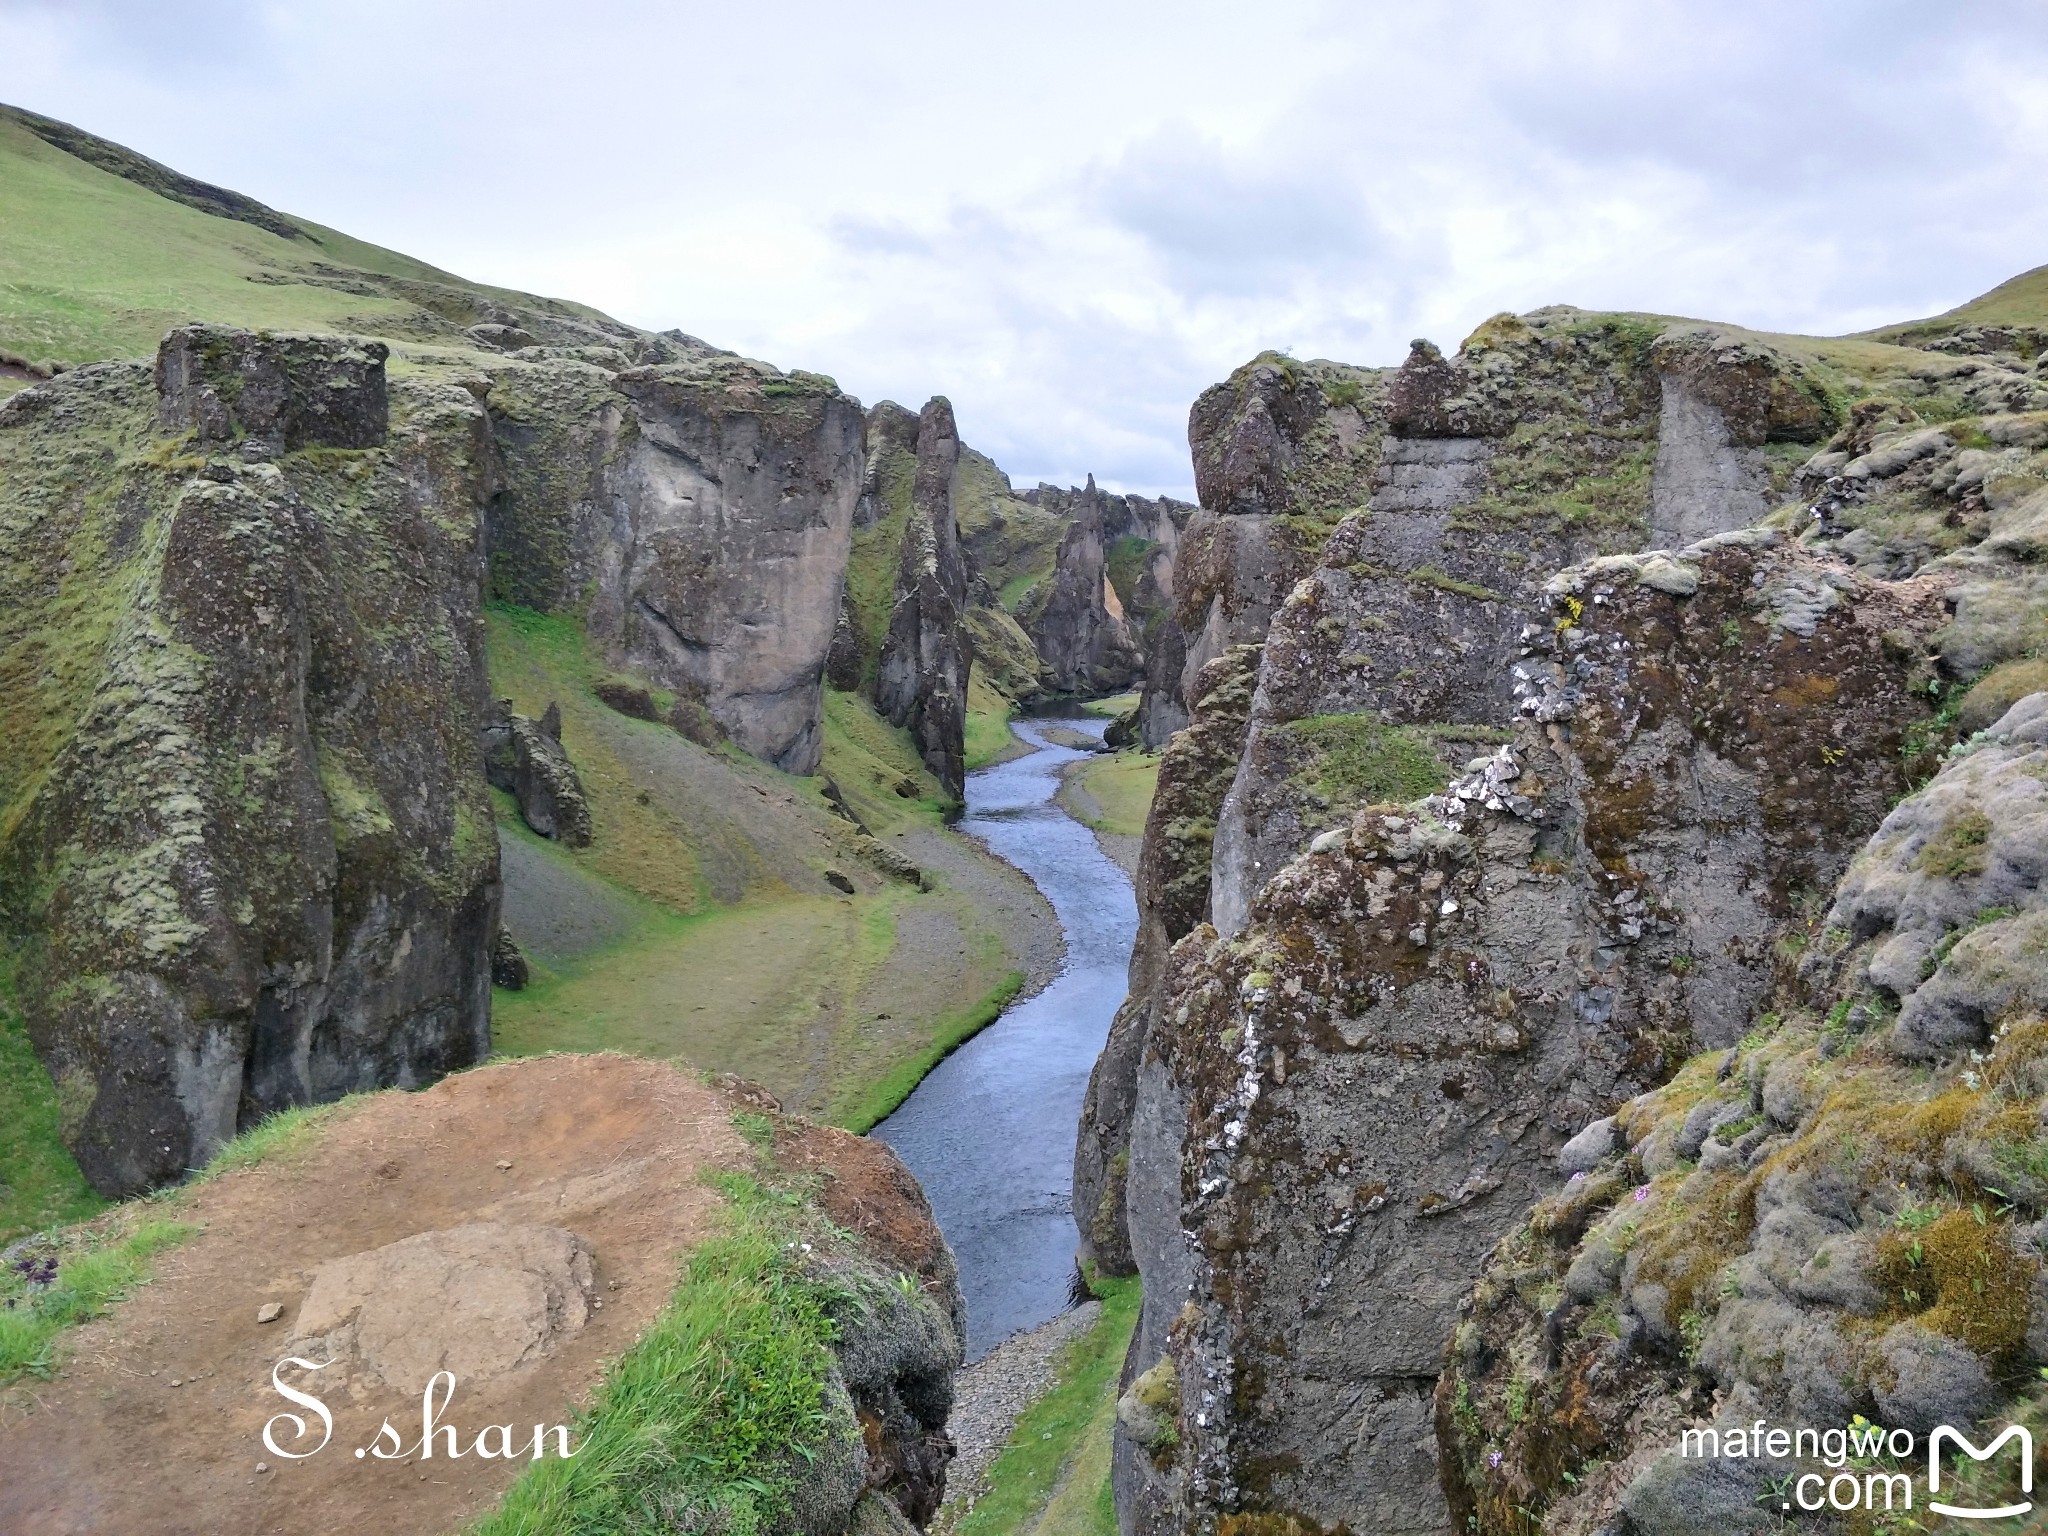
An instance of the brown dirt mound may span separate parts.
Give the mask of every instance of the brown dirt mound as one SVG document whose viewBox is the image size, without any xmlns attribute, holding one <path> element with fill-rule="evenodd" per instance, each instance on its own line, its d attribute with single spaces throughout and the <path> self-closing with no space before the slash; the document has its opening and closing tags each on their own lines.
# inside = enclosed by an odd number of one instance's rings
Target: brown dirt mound
<svg viewBox="0 0 2048 1536">
<path fill-rule="evenodd" d="M 707 1232 L 718 1200 L 701 1176 L 707 1168 L 744 1165 L 747 1154 L 731 1123 L 735 1100 L 660 1063 L 615 1056 L 529 1058 L 453 1076 L 422 1093 L 381 1094 L 324 1128 L 311 1152 L 233 1173 L 176 1197 L 163 1214 L 203 1225 L 203 1234 L 158 1258 L 155 1279 L 107 1317 L 69 1336 L 66 1365 L 52 1384 L 28 1383 L 0 1403 L 0 1532 L 61 1536 L 168 1536 L 373 1529 L 384 1535 L 453 1531 L 493 1503 L 526 1461 L 462 1459 L 357 1459 L 387 1415 L 409 1446 L 419 1441 L 423 1380 L 386 1383 L 382 1372 L 426 1370 L 444 1359 L 498 1374 L 462 1379 L 443 1415 L 468 1451 L 483 1426 L 511 1423 L 519 1450 L 529 1449 L 535 1424 L 567 1423 L 609 1359 L 630 1345 L 674 1290 L 679 1256 Z M 334 1436 L 308 1460 L 283 1460 L 262 1445 L 265 1422 L 293 1407 L 271 1388 L 271 1368 L 288 1353 L 322 1358 L 320 1345 L 296 1340 L 303 1321 L 325 1341 L 339 1328 L 362 1334 L 339 1370 L 285 1374 L 333 1412 Z M 426 1275 L 435 1295 L 369 1284 L 362 1308 L 331 1304 L 337 1275 Z M 377 1355 L 369 1346 L 394 1309 L 407 1320 L 405 1349 Z M 478 1348 L 477 1329 L 530 1330 L 512 1350 Z M 319 1271 L 325 1276 L 319 1318 L 300 1318 Z M 288 1424 L 274 1430 L 285 1450 L 312 1445 L 316 1434 L 294 1446 Z M 283 1315 L 259 1325 L 258 1311 L 274 1301 Z"/>
</svg>

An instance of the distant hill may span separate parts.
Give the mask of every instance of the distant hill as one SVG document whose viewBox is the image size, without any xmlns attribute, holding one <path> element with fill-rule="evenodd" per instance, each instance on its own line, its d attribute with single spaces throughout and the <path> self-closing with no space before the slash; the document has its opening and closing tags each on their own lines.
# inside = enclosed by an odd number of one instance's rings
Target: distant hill
<svg viewBox="0 0 2048 1536">
<path fill-rule="evenodd" d="M 151 355 L 165 330 L 189 320 L 205 320 L 279 329 L 343 331 L 378 336 L 406 351 L 473 350 L 486 343 L 466 333 L 474 326 L 502 326 L 526 335 L 498 339 L 570 346 L 631 344 L 645 335 L 589 307 L 479 284 L 186 176 L 92 134 L 16 108 L 0 106 L 0 351 L 2 395 L 30 381 L 20 363 L 74 364 L 103 358 Z"/>
</svg>

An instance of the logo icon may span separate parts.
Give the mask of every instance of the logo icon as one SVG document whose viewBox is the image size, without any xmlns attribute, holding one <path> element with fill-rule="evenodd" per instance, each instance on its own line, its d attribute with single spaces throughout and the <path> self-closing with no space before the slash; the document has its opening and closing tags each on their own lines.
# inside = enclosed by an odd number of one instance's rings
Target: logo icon
<svg viewBox="0 0 2048 1536">
<path fill-rule="evenodd" d="M 1935 1501 L 1931 1496 L 1939 1493 L 1941 1485 L 1941 1453 L 1944 1440 L 1952 1440 L 1961 1451 L 1975 1461 L 1986 1461 L 2010 1441 L 2016 1439 L 2020 1442 L 2022 1456 L 2020 1482 L 2021 1492 L 2030 1495 L 2032 1490 L 2033 1450 L 2030 1432 L 2022 1426 L 2010 1426 L 1981 1450 L 1962 1434 L 1947 1425 L 1935 1427 L 1929 1439 L 1929 1510 L 1943 1515 L 1966 1519 L 1997 1519 L 2024 1515 L 2032 1509 L 2031 1500 L 1991 1509 L 1958 1507 Z"/>
</svg>

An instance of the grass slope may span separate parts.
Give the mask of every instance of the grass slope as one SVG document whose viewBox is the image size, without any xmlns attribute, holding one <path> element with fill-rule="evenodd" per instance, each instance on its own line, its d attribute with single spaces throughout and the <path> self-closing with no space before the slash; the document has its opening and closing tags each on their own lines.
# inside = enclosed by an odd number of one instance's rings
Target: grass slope
<svg viewBox="0 0 2048 1536">
<path fill-rule="evenodd" d="M 1924 320 L 1894 324 L 1866 334 L 1875 338 L 1908 341 L 1918 336 L 1946 331 L 1961 323 L 2048 326 L 2048 266 L 2034 268 L 1955 308 Z"/>
<path fill-rule="evenodd" d="M 986 678 L 977 664 L 970 667 L 964 734 L 965 766 L 970 772 L 1022 754 L 1029 749 L 1010 730 L 1009 721 L 1017 710 L 1014 701 Z"/>
<path fill-rule="evenodd" d="M 164 330 L 190 320 L 208 320 L 279 329 L 350 331 L 406 342 L 466 346 L 459 331 L 482 317 L 478 304 L 598 319 L 597 311 L 464 281 L 430 265 L 302 220 L 286 219 L 297 238 L 181 203 L 38 138 L 11 109 L 0 108 L 0 347 L 26 357 L 71 362 L 152 355 Z M 0 378 L 0 393 L 27 382 Z"/>
<path fill-rule="evenodd" d="M 1114 1536 L 1117 1526 L 1109 1477 L 1118 1377 L 1137 1317 L 1141 1294 L 1136 1279 L 1099 1279 L 1094 1284 L 1104 1308 L 1094 1328 L 1062 1350 L 1053 1369 L 1058 1384 L 1021 1416 L 1006 1446 L 989 1470 L 989 1491 L 949 1531 L 954 1536 Z"/>
<path fill-rule="evenodd" d="M 494 604 L 486 617 L 493 689 L 529 717 L 559 705 L 564 739 L 593 807 L 594 843 L 576 851 L 533 835 L 501 794 L 498 831 L 510 866 L 545 879 L 549 901 L 566 912 L 603 912 L 598 941 L 551 948 L 528 935 L 529 986 L 494 994 L 494 1049 L 508 1055 L 615 1049 L 737 1072 L 768 1087 L 793 1108 L 859 1131 L 890 1111 L 944 1054 L 995 1017 L 1021 984 L 1000 937 L 962 892 L 927 891 L 869 876 L 850 899 L 823 884 L 822 868 L 855 870 L 851 828 L 829 809 L 821 779 L 794 779 L 732 750 L 706 751 L 659 724 L 626 718 L 601 704 L 592 688 L 607 675 L 575 621 Z M 940 828 L 947 803 L 908 740 L 857 695 L 827 693 L 824 769 L 860 820 L 876 834 Z"/>
<path fill-rule="evenodd" d="M 106 1206 L 82 1176 L 60 1133 L 62 1116 L 56 1087 L 34 1050 L 13 997 L 13 959 L 0 953 L 0 1247 L 26 1232 L 91 1216 Z"/>
<path fill-rule="evenodd" d="M 1130 749 L 1092 759 L 1073 771 L 1072 788 L 1080 792 L 1067 795 L 1064 800 L 1071 812 L 1093 830 L 1134 838 L 1142 838 L 1146 819 L 1156 789 L 1161 755 Z"/>
<path fill-rule="evenodd" d="M 672 1301 L 633 1348 L 613 1362 L 593 1402 L 574 1427 L 575 1456 L 534 1462 L 493 1512 L 472 1526 L 472 1536 L 623 1536 L 685 1529 L 762 1536 L 788 1528 L 792 1467 L 813 1454 L 832 1430 L 824 1391 L 831 1360 L 833 1290 L 803 1274 L 795 1236 L 824 1234 L 824 1222 L 796 1193 L 743 1174 L 715 1177 L 727 1199 L 725 1231 L 691 1251 Z"/>
</svg>

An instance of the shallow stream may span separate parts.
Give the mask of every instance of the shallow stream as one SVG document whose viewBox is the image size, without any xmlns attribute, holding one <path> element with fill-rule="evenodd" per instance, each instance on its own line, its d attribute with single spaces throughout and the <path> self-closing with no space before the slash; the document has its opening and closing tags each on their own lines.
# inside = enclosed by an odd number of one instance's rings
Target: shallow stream
<svg viewBox="0 0 2048 1536">
<path fill-rule="evenodd" d="M 922 1183 L 959 1264 L 968 1311 L 967 1358 L 974 1361 L 1011 1334 L 1044 1323 L 1066 1307 L 1077 1237 L 1071 1206 L 1071 1171 L 1079 1110 L 1087 1080 L 1123 994 L 1137 916 L 1131 882 L 1083 826 L 1054 801 L 1062 770 L 1085 753 L 1053 744 L 1044 733 L 1050 726 L 1101 736 L 1107 721 L 1086 718 L 1016 720 L 1012 728 L 1037 751 L 968 776 L 962 830 L 1026 873 L 1047 897 L 1063 929 L 1067 953 L 1060 972 L 1044 990 L 1014 1007 L 942 1062 L 873 1134 L 893 1146 Z"/>
</svg>

